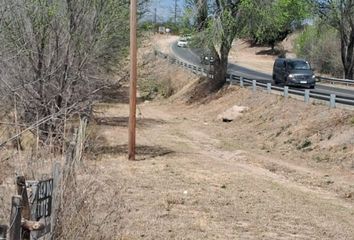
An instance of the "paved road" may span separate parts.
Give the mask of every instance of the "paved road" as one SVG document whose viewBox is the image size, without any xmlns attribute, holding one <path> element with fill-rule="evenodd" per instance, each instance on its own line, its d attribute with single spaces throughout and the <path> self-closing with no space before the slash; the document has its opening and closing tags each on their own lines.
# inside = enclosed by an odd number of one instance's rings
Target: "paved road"
<svg viewBox="0 0 354 240">
<path fill-rule="evenodd" d="M 228 67 L 229 71 L 231 71 L 238 75 L 243 77 L 257 80 L 263 82 L 272 82 L 272 75 L 260 72 L 254 70 L 239 66 L 235 64 L 229 63 Z M 328 86 L 320 84 L 316 84 L 316 89 L 310 89 L 311 93 L 320 94 L 329 94 L 333 93 L 337 95 L 336 96 L 354 100 L 354 90 Z M 201 66 L 198 50 L 192 50 L 188 48 L 179 48 L 175 42 L 171 47 L 174 55 L 179 58 L 194 65 Z M 293 89 L 304 91 L 304 88 L 295 88 Z"/>
</svg>

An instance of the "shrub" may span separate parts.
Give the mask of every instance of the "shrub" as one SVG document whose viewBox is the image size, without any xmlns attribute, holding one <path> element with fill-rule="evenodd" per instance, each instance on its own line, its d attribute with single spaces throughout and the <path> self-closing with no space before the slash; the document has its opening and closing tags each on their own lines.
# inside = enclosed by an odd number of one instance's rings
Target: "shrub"
<svg viewBox="0 0 354 240">
<path fill-rule="evenodd" d="M 343 73 L 343 69 L 341 61 L 340 48 L 340 39 L 337 32 L 332 28 L 315 25 L 306 27 L 296 40 L 296 44 L 295 49 L 298 56 L 306 59 L 310 61 L 312 65 L 316 68 L 318 72 L 325 74 L 329 74 L 336 77 L 342 77 Z"/>
</svg>

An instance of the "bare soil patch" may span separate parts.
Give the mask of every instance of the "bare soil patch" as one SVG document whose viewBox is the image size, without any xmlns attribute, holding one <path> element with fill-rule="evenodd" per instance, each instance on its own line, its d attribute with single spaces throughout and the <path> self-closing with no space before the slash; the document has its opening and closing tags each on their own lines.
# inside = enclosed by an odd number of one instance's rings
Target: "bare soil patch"
<svg viewBox="0 0 354 240">
<path fill-rule="evenodd" d="M 103 110 L 96 118 L 112 120 L 107 125 L 103 123 L 97 126 L 98 131 L 105 140 L 103 146 L 97 146 L 98 159 L 88 163 L 99 170 L 98 179 L 101 175 L 124 185 L 120 192 L 122 207 L 119 213 L 119 239 L 351 239 L 354 233 L 354 193 L 352 160 L 354 156 L 354 137 L 353 112 L 316 105 L 307 105 L 298 101 L 264 93 L 255 94 L 246 88 L 226 87 L 217 93 L 211 93 L 196 87 L 199 80 L 183 71 L 188 76 L 191 82 L 178 90 L 171 98 L 139 103 L 138 121 L 153 123 L 138 125 L 137 133 L 137 159 L 145 161 L 127 162 L 126 144 L 127 128 L 118 121 L 128 116 L 128 106 L 124 104 L 102 104 L 96 107 Z M 231 122 L 227 123 L 218 120 L 217 116 L 236 105 L 247 107 L 245 111 Z M 107 211 L 103 205 L 94 211 Z M 184 81 L 180 78 L 173 77 L 170 81 Z M 190 99 L 196 91 L 198 97 Z M 159 69 L 166 66 L 159 62 Z"/>
<path fill-rule="evenodd" d="M 293 99 L 259 92 L 255 94 L 248 89 L 236 87 L 226 87 L 216 93 L 211 93 L 195 84 L 200 80 L 193 75 L 161 61 L 156 60 L 144 62 L 140 78 L 146 81 L 151 73 L 157 80 L 169 78 L 174 94 L 169 98 L 155 97 L 154 101 L 141 101 L 138 106 L 137 147 L 137 161 L 127 161 L 127 129 L 126 122 L 129 115 L 129 107 L 126 100 L 129 93 L 123 91 L 120 100 L 103 102 L 96 105 L 96 123 L 92 122 L 91 147 L 87 153 L 84 171 L 78 173 L 78 197 L 76 202 L 68 207 L 74 212 L 68 220 L 73 227 L 66 229 L 69 235 L 62 239 L 206 239 L 352 239 L 354 234 L 354 173 L 353 169 L 354 149 L 354 113 L 346 110 L 332 109 L 322 105 L 305 104 Z M 231 122 L 225 123 L 216 117 L 236 105 L 247 107 L 245 111 Z M 89 235 L 82 236 L 86 229 L 90 229 Z M 6 178 L 8 187 L 12 179 Z M 146 49 L 144 54 L 150 55 Z"/>
</svg>

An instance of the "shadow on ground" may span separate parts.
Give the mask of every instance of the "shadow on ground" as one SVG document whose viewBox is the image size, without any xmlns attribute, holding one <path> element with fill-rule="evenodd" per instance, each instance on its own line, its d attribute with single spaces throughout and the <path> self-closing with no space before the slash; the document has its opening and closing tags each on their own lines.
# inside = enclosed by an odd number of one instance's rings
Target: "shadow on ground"
<svg viewBox="0 0 354 240">
<path fill-rule="evenodd" d="M 275 56 L 284 57 L 287 52 L 288 51 L 284 51 L 279 49 L 268 49 L 266 50 L 262 50 L 257 52 L 256 55 L 268 55 Z"/>
<path fill-rule="evenodd" d="M 117 85 L 113 85 L 108 88 L 103 90 L 102 91 L 102 97 L 101 102 L 106 103 L 114 103 L 125 104 L 129 104 L 129 87 L 125 86 Z M 141 103 L 142 101 L 142 99 L 138 98 L 137 101 L 137 103 Z"/>
<path fill-rule="evenodd" d="M 96 124 L 99 125 L 111 126 L 124 127 L 128 127 L 129 118 L 127 117 L 96 117 L 95 120 Z M 137 121 L 137 126 L 140 127 L 147 127 L 155 125 L 160 125 L 165 123 L 165 121 L 161 120 L 154 119 L 148 118 L 139 118 L 138 116 Z"/>
<path fill-rule="evenodd" d="M 150 159 L 175 153 L 175 152 L 169 149 L 159 146 L 155 146 L 140 145 L 136 146 L 136 158 L 138 161 Z M 127 143 L 122 145 L 110 146 L 99 146 L 95 148 L 92 150 L 95 154 L 99 155 L 103 154 L 122 155 L 128 155 L 128 147 Z"/>
</svg>

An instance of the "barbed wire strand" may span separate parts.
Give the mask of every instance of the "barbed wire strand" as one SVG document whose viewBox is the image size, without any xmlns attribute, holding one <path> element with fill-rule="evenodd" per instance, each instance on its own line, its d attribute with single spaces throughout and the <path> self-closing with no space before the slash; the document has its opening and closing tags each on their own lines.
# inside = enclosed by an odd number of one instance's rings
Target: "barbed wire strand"
<svg viewBox="0 0 354 240">
<path fill-rule="evenodd" d="M 61 116 L 59 115 L 63 114 L 63 111 L 66 111 L 74 109 L 77 105 L 77 103 L 74 103 L 72 106 L 65 108 L 62 109 L 56 113 L 50 115 L 43 118 L 38 121 L 37 121 L 28 127 L 17 134 L 9 138 L 0 144 L 0 148 L 4 147 L 7 143 L 12 141 L 16 139 L 20 136 L 28 131 L 29 131 L 40 125 L 45 123 L 52 119 L 54 117 Z"/>
</svg>

